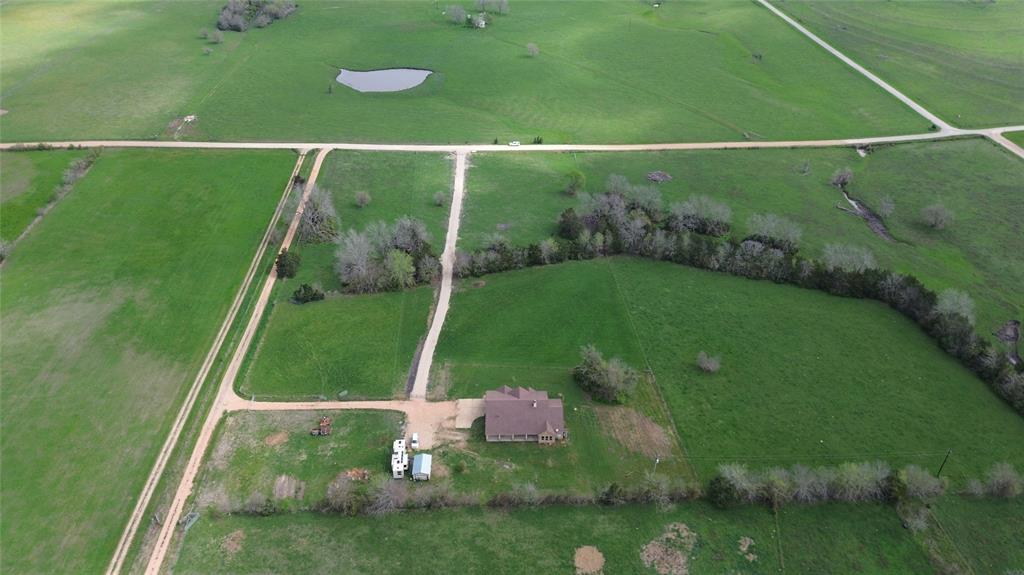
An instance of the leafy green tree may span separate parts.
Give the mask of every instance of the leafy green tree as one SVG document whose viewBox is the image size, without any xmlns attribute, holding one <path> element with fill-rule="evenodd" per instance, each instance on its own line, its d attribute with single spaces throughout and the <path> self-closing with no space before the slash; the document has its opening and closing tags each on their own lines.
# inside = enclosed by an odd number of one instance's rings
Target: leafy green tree
<svg viewBox="0 0 1024 575">
<path fill-rule="evenodd" d="M 301 258 L 299 254 L 289 252 L 286 247 L 278 256 L 276 262 L 277 273 L 279 278 L 291 278 L 295 276 L 300 266 Z"/>
</svg>

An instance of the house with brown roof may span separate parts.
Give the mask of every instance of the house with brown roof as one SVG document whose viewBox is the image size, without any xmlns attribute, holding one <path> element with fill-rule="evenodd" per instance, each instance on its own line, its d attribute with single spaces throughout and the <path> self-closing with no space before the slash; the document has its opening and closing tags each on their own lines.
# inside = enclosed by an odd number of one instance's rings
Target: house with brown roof
<svg viewBox="0 0 1024 575">
<path fill-rule="evenodd" d="M 550 444 L 567 439 L 562 399 L 549 399 L 547 392 L 528 388 L 503 386 L 499 389 L 489 391 L 484 395 L 485 429 L 486 440 L 490 442 L 536 442 L 542 444 Z"/>
</svg>

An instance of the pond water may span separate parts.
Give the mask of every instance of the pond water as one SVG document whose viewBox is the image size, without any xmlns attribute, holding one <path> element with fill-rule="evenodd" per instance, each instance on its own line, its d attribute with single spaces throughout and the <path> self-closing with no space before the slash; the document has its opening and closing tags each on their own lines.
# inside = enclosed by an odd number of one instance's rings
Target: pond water
<svg viewBox="0 0 1024 575">
<path fill-rule="evenodd" d="M 433 72 L 428 70 L 403 68 L 388 69 L 365 71 L 356 71 L 341 69 L 336 79 L 340 83 L 361 92 L 395 92 L 410 89 L 423 83 Z"/>
</svg>

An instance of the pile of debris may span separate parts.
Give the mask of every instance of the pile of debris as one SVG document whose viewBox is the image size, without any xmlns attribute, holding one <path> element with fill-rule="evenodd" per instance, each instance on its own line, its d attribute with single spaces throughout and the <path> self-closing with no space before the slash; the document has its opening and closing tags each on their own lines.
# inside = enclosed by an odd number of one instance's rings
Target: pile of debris
<svg viewBox="0 0 1024 575">
<path fill-rule="evenodd" d="M 666 172 L 659 170 L 647 173 L 647 180 L 652 182 L 659 183 L 670 181 L 674 178 Z"/>
</svg>

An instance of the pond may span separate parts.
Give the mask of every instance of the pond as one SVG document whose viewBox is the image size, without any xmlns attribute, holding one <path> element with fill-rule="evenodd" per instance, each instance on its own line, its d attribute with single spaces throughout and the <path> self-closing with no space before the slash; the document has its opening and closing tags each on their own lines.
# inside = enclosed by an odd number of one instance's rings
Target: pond
<svg viewBox="0 0 1024 575">
<path fill-rule="evenodd" d="M 356 71 L 341 69 L 336 79 L 340 83 L 360 92 L 395 92 L 410 89 L 423 83 L 433 72 L 429 70 L 402 68 L 387 69 L 366 71 Z"/>
</svg>

